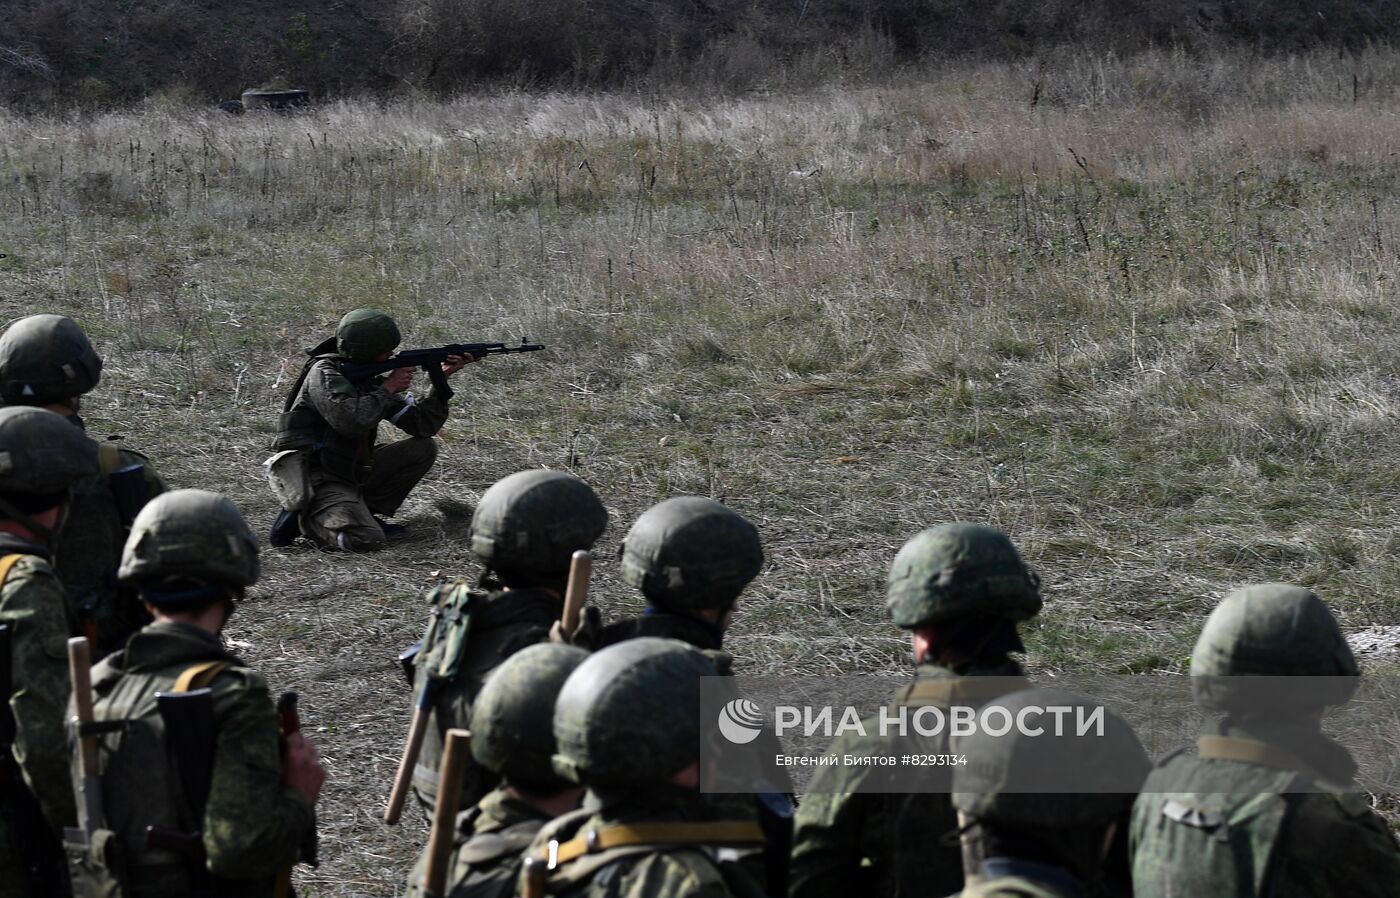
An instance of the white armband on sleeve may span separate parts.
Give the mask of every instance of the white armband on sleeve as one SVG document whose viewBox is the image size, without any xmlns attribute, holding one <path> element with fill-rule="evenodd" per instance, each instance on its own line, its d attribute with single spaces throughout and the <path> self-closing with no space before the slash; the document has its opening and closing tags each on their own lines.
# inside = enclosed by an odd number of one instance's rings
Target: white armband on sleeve
<svg viewBox="0 0 1400 898">
<path fill-rule="evenodd" d="M 392 424 L 397 424 L 398 420 L 410 409 L 416 404 L 416 400 L 412 393 L 409 392 L 404 395 L 404 406 L 398 412 L 394 414 L 390 420 Z"/>
</svg>

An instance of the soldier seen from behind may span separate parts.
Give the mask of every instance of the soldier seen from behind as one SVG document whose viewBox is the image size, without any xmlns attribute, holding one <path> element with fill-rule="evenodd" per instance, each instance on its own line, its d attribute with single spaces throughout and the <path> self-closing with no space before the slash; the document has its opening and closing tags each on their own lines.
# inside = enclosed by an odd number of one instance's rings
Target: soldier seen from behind
<svg viewBox="0 0 1400 898">
<path fill-rule="evenodd" d="M 643 637 L 605 648 L 589 657 L 570 676 L 559 695 L 554 713 L 555 771 L 588 789 L 583 808 L 545 825 L 530 850 L 532 869 L 524 873 L 523 894 L 543 893 L 580 898 L 663 896 L 682 898 L 763 895 L 763 887 L 732 859 L 733 850 L 754 850 L 763 844 L 762 829 L 751 819 L 726 817 L 699 791 L 701 678 L 719 673 L 710 658 L 698 649 L 674 640 Z"/>
<path fill-rule="evenodd" d="M 488 679 L 471 711 L 471 752 L 477 763 L 500 778 L 500 784 L 470 809 L 458 815 L 453 856 L 446 891 L 447 898 L 513 898 L 526 850 L 545 823 L 578 807 L 584 788 L 559 776 L 551 766 L 556 747 L 553 720 L 556 699 L 566 679 L 588 656 L 582 649 L 550 643 L 531 645 L 508 658 Z M 408 898 L 422 896 L 427 849 L 409 877 Z"/>
<path fill-rule="evenodd" d="M 478 590 L 461 581 L 437 587 L 428 594 L 430 621 L 412 662 L 419 712 L 431 714 L 413 772 L 413 788 L 426 809 L 435 805 L 441 756 L 447 730 L 468 725 L 474 701 L 490 673 L 515 652 L 549 638 L 551 627 L 560 619 L 572 553 L 591 548 L 607 527 L 608 514 L 598 496 L 586 483 L 570 474 L 542 469 L 519 472 L 497 482 L 482 495 L 470 524 L 471 551 L 486 569 Z M 464 778 L 462 807 L 469 807 L 497 785 L 496 773 L 473 764 Z"/>
<path fill-rule="evenodd" d="M 299 734 L 279 735 L 279 720 L 265 679 L 223 648 L 220 635 L 246 588 L 259 579 L 258 543 L 234 505 L 224 497 L 195 489 L 167 493 L 150 502 L 137 518 L 125 548 L 120 577 L 137 588 L 155 619 L 116 653 L 92 668 L 102 819 L 90 821 L 85 844 L 72 845 L 74 890 L 77 897 L 120 894 L 129 898 L 173 898 L 194 895 L 272 897 L 314 839 L 314 807 L 325 779 L 314 748 Z"/>
<path fill-rule="evenodd" d="M 344 315 L 333 338 L 308 351 L 311 357 L 286 401 L 273 445 L 276 454 L 269 461 L 269 478 L 283 509 L 272 526 L 270 544 L 284 547 L 303 534 L 325 548 L 359 552 L 383 548 L 389 538 L 403 534 L 405 527 L 382 520 L 394 515 L 437 458 L 435 437 L 447 420 L 452 391 L 435 386 L 424 398 L 408 392 L 414 369 L 398 369 L 387 376 L 354 383 L 340 371 L 345 362 L 386 360 L 401 341 L 400 330 L 392 318 L 381 312 L 362 308 Z M 379 423 L 388 422 L 409 435 L 407 439 L 376 446 Z M 453 357 L 441 365 L 444 378 L 455 373 L 475 358 Z"/>
<path fill-rule="evenodd" d="M 1121 717 L 1087 697 L 1059 689 L 1028 689 L 992 701 L 1017 721 L 1028 711 L 1056 708 L 1102 711 L 1102 729 L 1069 727 L 1059 732 L 1038 716 L 1025 718 L 1033 723 L 994 737 L 984 728 L 956 741 L 956 751 L 968 761 L 954 770 L 952 803 L 959 814 L 966 884 L 961 898 L 1073 898 L 1120 893 L 1125 884 L 1108 881 L 1108 871 L 1124 870 L 1125 858 L 1111 856 L 1127 844 L 1119 835 L 1126 826 L 1136 793 L 1151 764 L 1133 729 Z M 1206 891 L 1180 894 L 1213 895 Z"/>
<path fill-rule="evenodd" d="M 110 441 L 95 442 L 100 470 L 74 484 L 67 522 L 54 549 L 54 564 L 68 597 L 71 613 L 77 618 L 97 657 L 117 649 L 150 619 L 133 593 L 120 587 L 115 576 L 128 528 L 146 501 L 166 488 L 146 456 Z M 61 415 L 81 432 L 85 432 L 81 412 L 81 397 L 97 387 L 103 363 L 81 326 L 67 317 L 42 313 L 18 320 L 0 336 L 0 398 L 6 406 L 36 406 Z"/>
<path fill-rule="evenodd" d="M 1037 575 L 1026 566 L 1008 536 L 991 527 L 966 522 L 931 527 L 907 542 L 894 559 L 887 582 L 887 607 L 895 624 L 910 632 L 916 669 L 914 681 L 894 696 L 894 707 L 975 706 L 1027 686 L 1021 666 L 1011 655 L 1025 652 L 1017 625 L 1038 613 L 1042 604 Z M 931 779 L 923 792 L 904 794 L 878 785 L 889 769 L 876 765 L 818 766 L 797 812 L 789 894 L 794 898 L 841 898 L 855 894 L 902 895 L 947 895 L 963 887 L 962 866 L 955 842 L 956 818 L 947 794 L 951 770 L 933 766 L 922 773 Z M 928 737 L 880 737 L 878 725 L 870 721 L 864 738 L 851 733 L 836 738 L 827 755 L 882 756 L 912 753 L 943 754 L 949 752 L 946 733 Z"/>
<path fill-rule="evenodd" d="M 61 839 L 62 829 L 77 822 L 66 762 L 66 711 L 70 690 L 65 645 L 77 627 L 52 564 L 53 548 L 62 534 L 73 485 L 98 473 L 96 445 L 62 418 L 37 408 L 0 408 L 0 691 L 5 704 L 0 709 L 0 896 L 8 898 L 47 898 L 67 894 Z"/>
<path fill-rule="evenodd" d="M 1347 750 L 1322 732 L 1324 710 L 1349 702 L 1356 689 L 1360 670 L 1333 614 L 1315 593 L 1299 587 L 1275 583 L 1244 587 L 1229 594 L 1210 614 L 1193 651 L 1190 670 L 1197 705 L 1220 716 L 1199 739 L 1196 755 L 1177 753 L 1153 770 L 1134 809 L 1132 832 L 1134 892 L 1143 898 L 1196 894 L 1233 898 L 1291 898 L 1295 896 L 1393 896 L 1400 892 L 1400 850 L 1391 831 L 1352 782 L 1358 768 Z"/>
</svg>

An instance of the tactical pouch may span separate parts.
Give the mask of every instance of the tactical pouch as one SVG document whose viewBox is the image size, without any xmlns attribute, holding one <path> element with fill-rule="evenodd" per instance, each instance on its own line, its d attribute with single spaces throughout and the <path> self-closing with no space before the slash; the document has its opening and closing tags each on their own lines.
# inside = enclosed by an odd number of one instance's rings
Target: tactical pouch
<svg viewBox="0 0 1400 898">
<path fill-rule="evenodd" d="M 284 510 L 291 512 L 301 512 L 309 506 L 312 496 L 310 473 L 310 456 L 308 452 L 294 449 L 287 449 L 275 454 L 265 462 L 270 487 Z"/>
<path fill-rule="evenodd" d="M 70 842 L 66 845 L 69 856 L 73 898 L 122 898 L 127 894 L 126 885 L 128 878 L 125 849 L 118 835 L 111 830 L 97 829 L 85 844 Z"/>
</svg>

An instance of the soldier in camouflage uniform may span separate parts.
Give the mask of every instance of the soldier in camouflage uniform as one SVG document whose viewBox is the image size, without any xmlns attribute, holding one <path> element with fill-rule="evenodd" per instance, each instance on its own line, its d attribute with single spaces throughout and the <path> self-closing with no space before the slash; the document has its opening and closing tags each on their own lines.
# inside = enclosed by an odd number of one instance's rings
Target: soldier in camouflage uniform
<svg viewBox="0 0 1400 898">
<path fill-rule="evenodd" d="M 74 485 L 66 524 L 54 549 L 54 564 L 67 594 L 70 609 L 92 644 L 95 658 L 115 650 L 150 619 L 132 592 L 121 589 L 115 577 L 128 527 L 146 500 L 164 491 L 165 485 L 145 456 L 110 441 L 95 444 L 101 469 Z M 79 399 L 98 384 L 103 362 L 82 329 L 75 321 L 59 315 L 41 314 L 18 320 L 0 336 L 0 400 L 6 405 L 37 406 L 61 415 L 83 433 Z"/>
<path fill-rule="evenodd" d="M 642 635 L 678 639 L 705 650 L 718 652 L 742 591 L 761 569 L 764 558 L 757 531 L 750 522 L 721 503 L 706 498 L 686 496 L 668 499 L 651 508 L 638 518 L 623 541 L 622 576 L 625 582 L 641 590 L 649 603 L 642 616 L 606 625 L 597 641 L 601 647 Z M 722 669 L 728 668 L 728 656 L 715 656 Z"/>
<path fill-rule="evenodd" d="M 383 378 L 355 384 L 340 372 L 345 361 L 387 360 L 402 338 L 394 320 L 381 312 L 361 308 L 343 316 L 334 338 L 309 351 L 311 357 L 287 400 L 272 447 L 278 454 L 268 461 L 283 509 L 273 526 L 270 542 L 275 546 L 290 545 L 299 531 L 325 548 L 357 552 L 382 549 L 390 537 L 402 534 L 404 525 L 386 523 L 379 516 L 392 516 L 436 461 L 437 446 L 433 438 L 447 420 L 452 392 L 435 388 L 423 399 L 408 392 L 414 369 L 400 369 Z M 378 425 L 386 420 L 409 435 L 408 439 L 376 447 Z M 475 359 L 454 357 L 442 364 L 443 375 L 450 376 Z M 290 489 L 289 482 L 304 480 L 304 485 Z"/>
<path fill-rule="evenodd" d="M 183 898 L 190 895 L 273 896 L 278 875 L 286 875 L 314 836 L 314 806 L 325 778 L 313 747 L 297 732 L 279 737 L 279 722 L 265 679 L 224 648 L 219 635 L 243 593 L 259 576 L 258 542 L 233 504 L 222 496 L 196 489 L 165 493 L 142 509 L 124 550 L 120 579 L 135 586 L 156 619 L 92 671 L 103 816 L 85 850 L 74 848 L 73 876 L 75 895 L 96 897 L 118 884 L 127 898 Z M 157 694 L 189 694 L 208 689 L 206 726 L 188 746 L 158 705 Z M 212 760 L 199 754 L 212 749 Z"/>
<path fill-rule="evenodd" d="M 9 670 L 0 670 L 0 688 L 7 688 L 0 711 L 0 897 L 35 898 L 66 895 L 60 839 L 62 828 L 76 823 L 76 811 L 66 769 L 65 711 L 70 691 L 65 644 L 76 626 L 51 563 L 52 548 L 60 534 L 73 484 L 98 472 L 97 452 L 91 440 L 57 416 L 37 408 L 0 408 L 0 626 L 6 626 L 12 657 Z"/>
<path fill-rule="evenodd" d="M 887 583 L 887 606 L 895 624 L 910 631 L 917 667 L 914 681 L 894 697 L 895 706 L 975 706 L 1026 686 L 1023 670 L 1010 654 L 1024 651 L 1016 623 L 1033 617 L 1041 607 L 1038 577 L 1026 566 L 1008 537 L 991 527 L 957 522 L 924 530 L 904 545 L 893 562 Z M 845 765 L 817 767 L 797 814 L 789 893 L 794 898 L 824 898 L 864 893 L 888 896 L 945 895 L 962 888 L 962 864 L 951 838 L 957 822 L 947 794 L 949 768 L 928 768 L 930 783 L 924 793 L 900 794 L 878 786 L 887 767 Z M 867 738 L 848 733 L 835 739 L 828 755 L 877 756 L 910 753 L 947 753 L 946 735 L 921 739 L 880 738 L 874 721 L 867 724 Z"/>
<path fill-rule="evenodd" d="M 511 475 L 491 486 L 482 496 L 469 527 L 472 553 L 487 568 L 480 589 L 471 589 L 462 581 L 437 587 L 427 597 L 432 609 L 429 624 L 412 664 L 421 704 L 426 699 L 433 713 L 413 777 L 414 790 L 427 810 L 435 806 L 441 755 L 447 730 L 468 725 L 474 701 L 488 675 L 515 651 L 548 639 L 552 625 L 560 619 L 572 553 L 591 548 L 606 528 L 608 515 L 599 498 L 585 482 L 567 473 L 531 469 Z M 496 785 L 496 774 L 473 763 L 464 777 L 463 808 L 475 803 Z"/>
<path fill-rule="evenodd" d="M 472 755 L 479 765 L 502 779 L 500 784 L 475 806 L 459 815 L 447 893 L 450 898 L 512 898 L 521 869 L 523 854 L 545 823 L 578 807 L 584 788 L 560 778 L 551 765 L 556 746 L 553 731 L 554 703 L 566 679 L 588 655 L 580 648 L 546 643 L 529 646 L 510 657 L 492 674 L 478 696 L 471 713 Z M 426 850 L 410 875 L 407 896 L 420 898 L 427 861 Z"/>
<path fill-rule="evenodd" d="M 954 770 L 952 804 L 959 811 L 967 885 L 961 898 L 1082 898 L 1109 893 L 1118 885 L 1105 882 L 1105 870 L 1122 868 L 1109 857 L 1125 844 L 1116 837 L 1126 823 L 1137 791 L 1151 764 L 1130 725 L 1104 707 L 1102 732 L 1090 730 L 1081 735 L 1075 725 L 1058 732 L 1041 716 L 1031 717 L 1029 726 L 1042 730 L 1038 735 L 1016 728 L 998 737 L 980 729 L 956 741 L 956 751 L 968 761 Z M 1017 721 L 1026 709 L 1065 708 L 1097 710 L 1095 700 L 1060 689 L 1029 689 L 992 701 Z"/>
<path fill-rule="evenodd" d="M 589 788 L 583 808 L 544 826 L 529 853 L 543 865 L 545 893 L 579 898 L 663 896 L 683 898 L 763 895 L 762 887 L 730 856 L 733 849 L 754 849 L 763 842 L 762 830 L 750 819 L 726 818 L 698 792 L 701 678 L 718 674 L 707 654 L 676 640 L 642 637 L 603 649 L 588 658 L 567 680 L 554 709 L 554 731 L 558 746 L 554 766 L 558 773 Z"/>
<path fill-rule="evenodd" d="M 1291 898 L 1295 896 L 1394 896 L 1400 889 L 1400 849 L 1387 826 L 1352 783 L 1357 767 L 1347 750 L 1323 734 L 1320 725 L 1325 708 L 1346 703 L 1356 690 L 1359 668 L 1329 608 L 1310 590 L 1284 584 L 1261 584 L 1235 590 L 1210 614 L 1194 649 L 1190 670 L 1197 705 L 1224 715 L 1200 737 L 1197 755 L 1172 754 L 1151 774 L 1134 809 L 1132 831 L 1134 891 L 1144 898 L 1205 894 L 1222 898 Z"/>
</svg>

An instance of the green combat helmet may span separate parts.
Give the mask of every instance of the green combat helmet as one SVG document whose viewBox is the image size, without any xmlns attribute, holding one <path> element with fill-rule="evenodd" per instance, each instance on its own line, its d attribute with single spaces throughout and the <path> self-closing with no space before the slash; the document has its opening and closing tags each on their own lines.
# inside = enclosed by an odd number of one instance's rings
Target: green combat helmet
<svg viewBox="0 0 1400 898">
<path fill-rule="evenodd" d="M 656 605 L 673 610 L 728 609 L 763 566 L 764 556 L 756 528 L 741 515 L 717 501 L 699 497 L 675 497 L 657 504 L 638 518 L 623 541 L 622 577 Z"/>
<path fill-rule="evenodd" d="M 1024 621 L 1036 615 L 1042 606 L 1037 575 L 1027 568 L 1008 536 L 993 527 L 968 523 L 952 523 L 926 529 L 908 541 L 894 558 L 887 582 L 887 607 L 894 623 L 905 630 L 972 617 L 999 617 L 1014 621 Z"/>
<path fill-rule="evenodd" d="M 1057 730 L 1051 713 L 1031 714 L 1003 735 L 992 735 L 992 726 L 982 726 L 956 742 L 956 751 L 968 762 L 954 769 L 952 802 L 955 808 L 973 818 L 1006 825 L 1053 828 L 1106 824 L 1130 807 L 1152 765 L 1134 731 L 1123 719 L 1093 699 L 1064 689 L 1032 688 L 994 700 L 982 713 L 993 707 L 1005 709 L 1011 721 L 1021 721 L 1023 710 L 1056 708 L 1085 709 L 1087 718 L 1101 710 L 1102 730 L 1092 726 L 1082 733 L 1075 713 L 1065 713 L 1063 729 Z"/>
<path fill-rule="evenodd" d="M 339 322 L 336 332 L 337 348 L 340 354 L 354 361 L 369 361 L 396 348 L 401 340 L 400 330 L 392 318 L 385 313 L 369 309 L 357 309 L 346 314 Z"/>
<path fill-rule="evenodd" d="M 0 515 L 18 522 L 42 539 L 49 540 L 53 535 L 51 530 L 39 524 L 30 516 L 65 503 L 69 488 L 76 482 L 99 472 L 96 444 L 60 415 L 39 408 L 13 406 L 0 409 Z"/>
<path fill-rule="evenodd" d="M 483 495 L 470 523 L 471 551 L 485 564 L 494 570 L 542 575 L 563 575 L 568 572 L 573 551 L 591 548 L 606 528 L 608 515 L 597 495 L 587 483 L 564 472 L 537 469 L 515 473 L 493 484 Z"/>
<path fill-rule="evenodd" d="M 1287 708 L 1312 709 L 1343 704 L 1355 693 L 1360 670 L 1337 622 L 1325 603 L 1311 590 L 1282 583 L 1266 583 L 1235 589 L 1211 612 L 1196 643 L 1190 665 L 1194 695 L 1199 705 L 1220 712 Z M 1305 678 L 1284 684 L 1258 679 L 1284 676 Z"/>
<path fill-rule="evenodd" d="M 122 582 L 138 586 L 147 600 L 162 607 L 204 603 L 211 595 L 252 585 L 260 575 L 258 541 L 231 500 L 215 493 L 192 488 L 165 493 L 150 501 L 136 517 L 126 543 L 118 576 Z"/>
<path fill-rule="evenodd" d="M 540 643 L 525 648 L 512 655 L 493 672 L 476 698 L 471 714 L 472 754 L 482 766 L 505 777 L 510 783 L 554 792 L 564 785 L 552 767 L 552 757 L 556 745 L 553 732 L 555 700 L 568 677 L 589 655 L 580 648 L 552 643 Z"/>
<path fill-rule="evenodd" d="M 53 314 L 39 314 L 20 319 L 0 336 L 0 400 L 9 405 L 45 405 L 62 401 L 89 392 L 98 384 L 102 368 L 102 361 L 81 327 L 70 318 Z"/>
<path fill-rule="evenodd" d="M 644 637 L 618 643 L 593 654 L 569 676 L 556 702 L 553 725 L 557 748 L 553 761 L 555 771 L 565 779 L 592 787 L 626 788 L 661 783 L 698 759 L 701 735 L 699 721 L 701 677 L 718 675 L 713 663 L 702 651 L 675 640 Z"/>
</svg>

